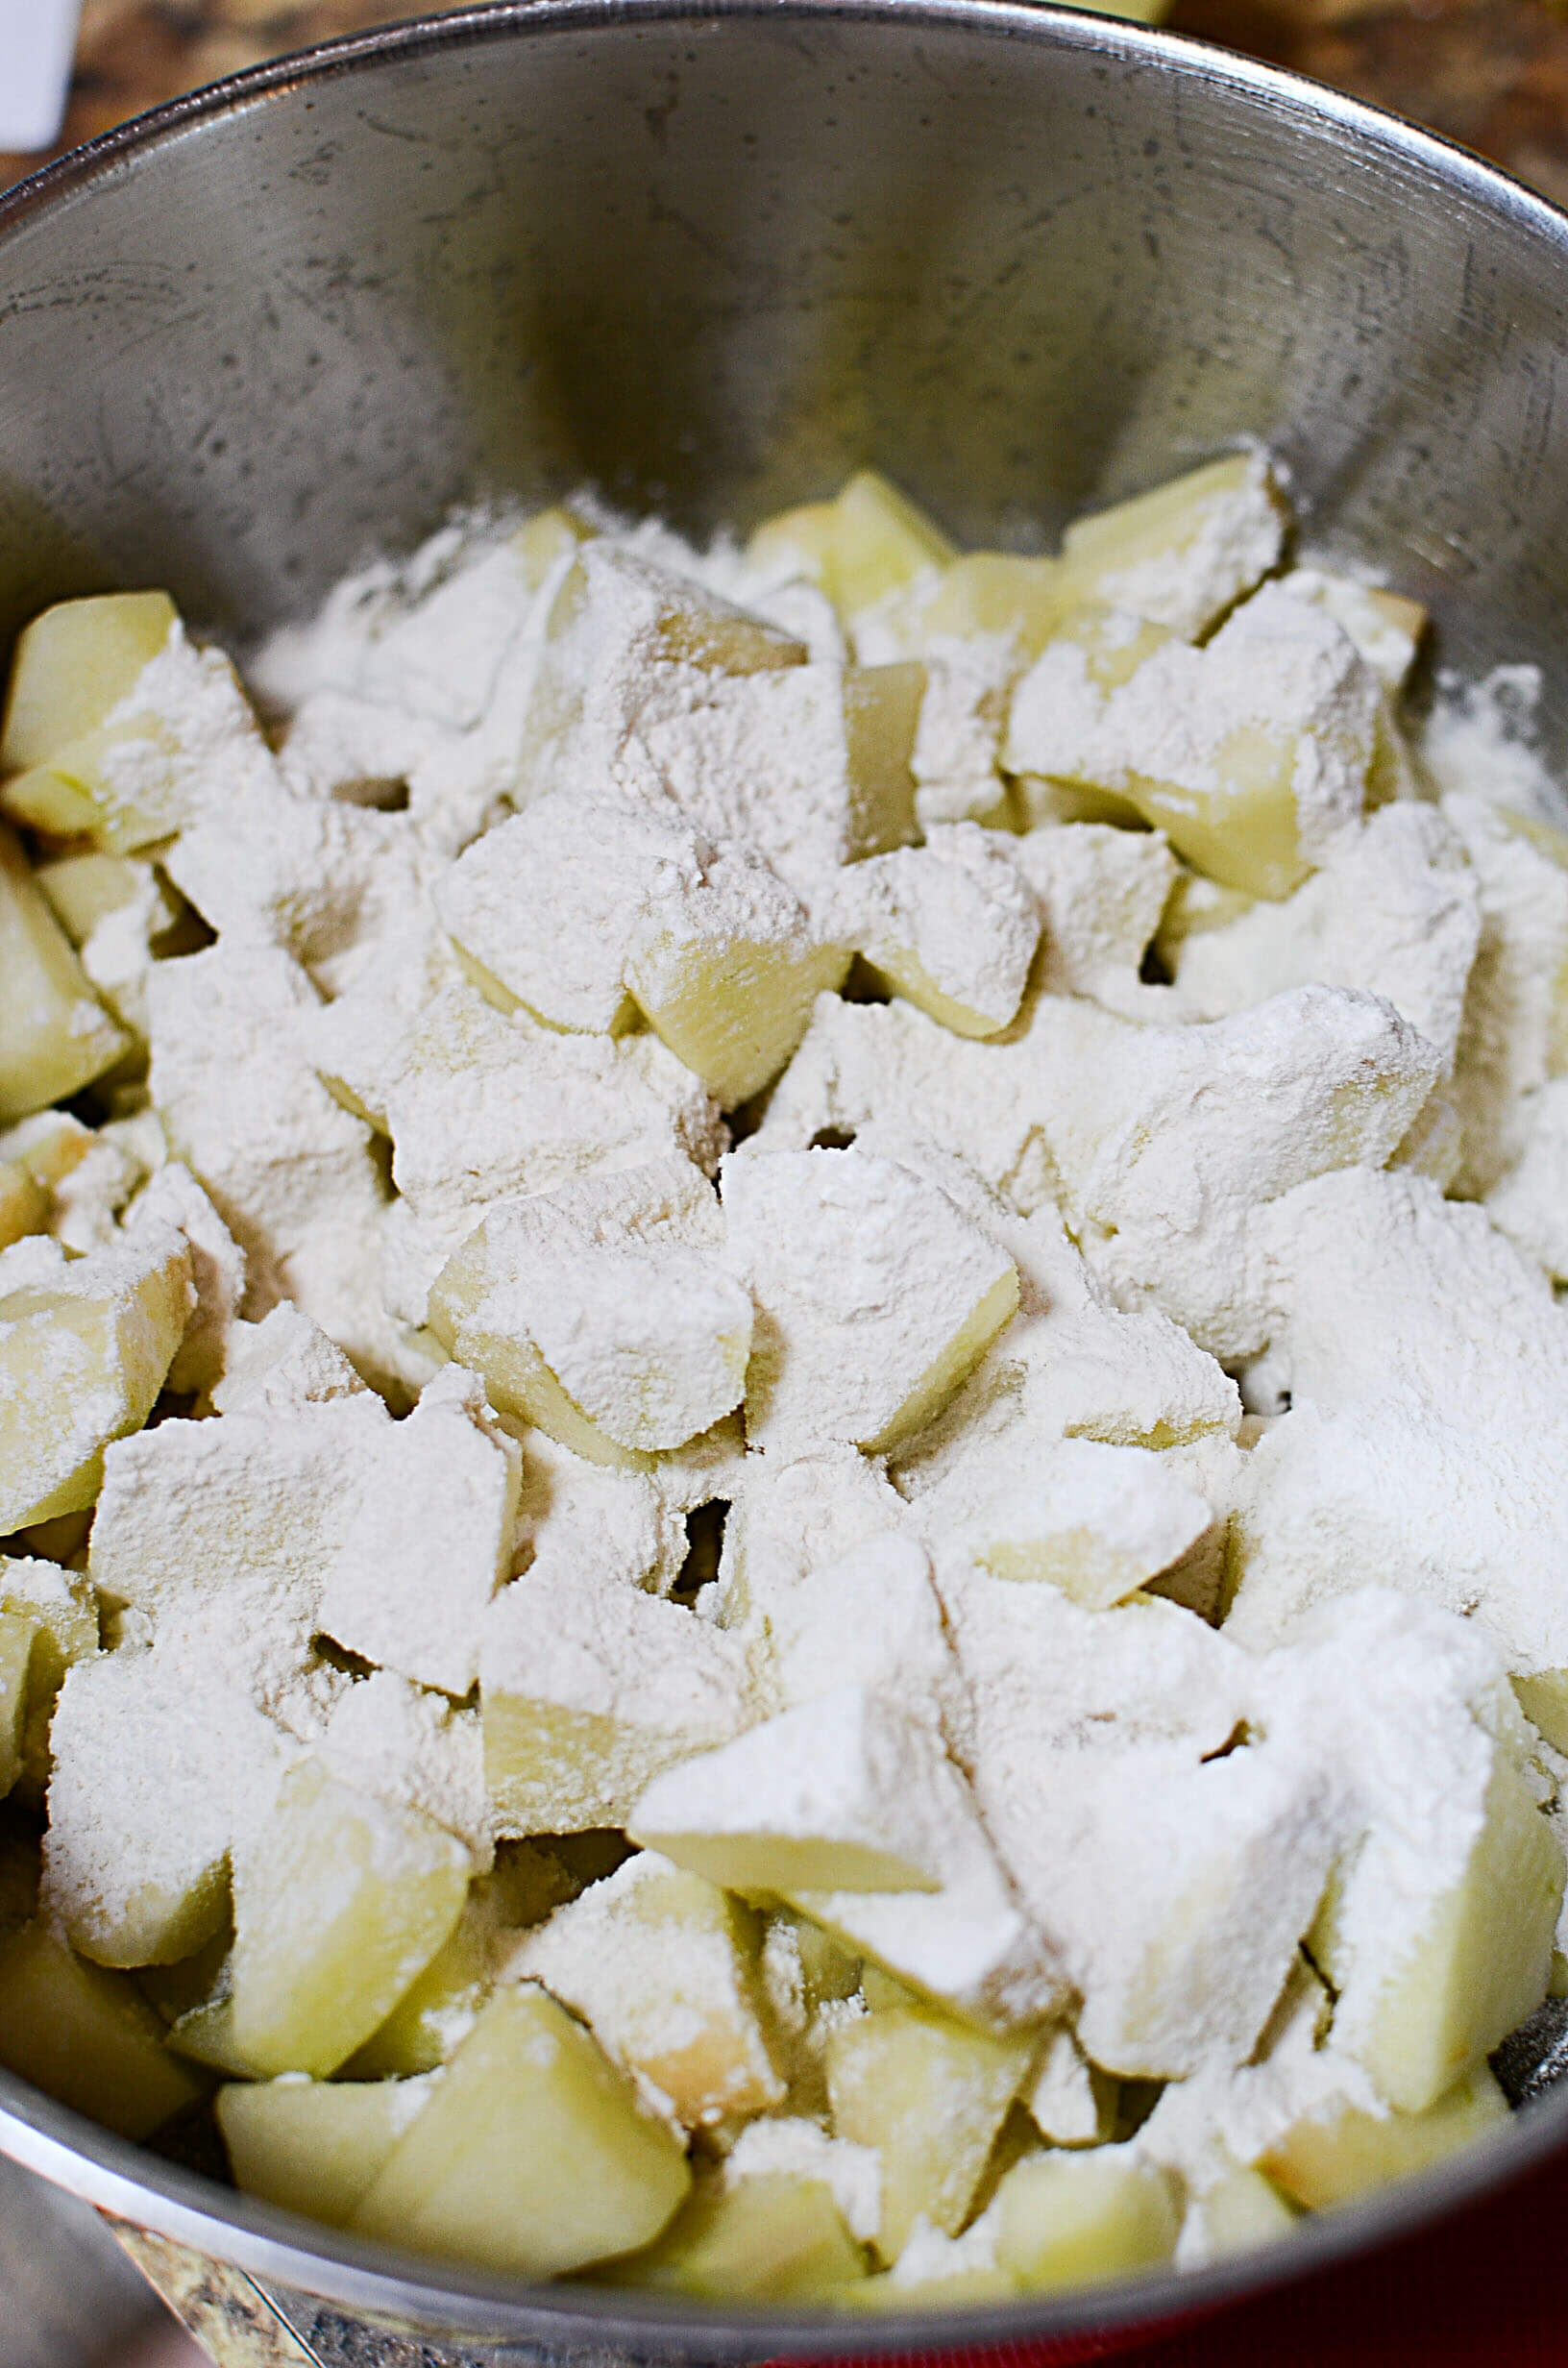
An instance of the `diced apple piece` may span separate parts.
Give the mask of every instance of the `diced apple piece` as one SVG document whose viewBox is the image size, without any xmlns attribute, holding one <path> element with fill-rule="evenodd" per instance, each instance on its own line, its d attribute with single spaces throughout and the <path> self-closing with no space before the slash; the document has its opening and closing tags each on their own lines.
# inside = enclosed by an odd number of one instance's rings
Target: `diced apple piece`
<svg viewBox="0 0 1568 2368">
<path fill-rule="evenodd" d="M 227 2085 L 219 2090 L 213 2106 L 236 2185 L 243 2191 L 331 2225 L 342 2225 L 380 2171 L 395 2144 L 429 2101 L 432 2084 L 428 2079 L 326 2084 L 289 2074 L 269 2083 Z"/>
<path fill-rule="evenodd" d="M 207 1944 L 228 1920 L 230 1848 L 236 1831 L 268 1816 L 290 1744 L 243 1693 L 229 1690 L 216 1672 L 203 1685 L 179 1654 L 129 1645 L 74 1665 L 64 1679 L 53 1723 L 45 1904 L 76 1948 L 98 1962 L 125 1966 L 176 1963 Z M 126 1769 L 154 1768 L 158 1781 L 126 1782 Z"/>
<path fill-rule="evenodd" d="M 1268 583 L 1238 609 L 1202 649 L 1166 639 L 1123 680 L 1106 686 L 1095 675 L 1089 651 L 1065 637 L 1048 645 L 1015 695 L 1003 760 L 1010 771 L 1044 777 L 1126 800 L 1189 862 L 1226 886 L 1277 900 L 1288 895 L 1362 814 L 1383 705 L 1382 689 L 1350 640 L 1329 616 Z"/>
<path fill-rule="evenodd" d="M 185 822 L 216 765 L 231 777 L 273 777 L 272 760 L 232 663 L 219 653 L 193 650 L 166 595 L 151 594 L 64 604 L 36 622 L 29 633 L 39 635 L 38 665 L 31 665 L 27 635 L 18 662 L 17 693 L 27 693 L 20 740 L 9 729 L 4 749 L 51 746 L 0 788 L 0 806 L 13 818 L 60 837 L 90 832 L 104 851 L 124 855 L 168 836 Z M 107 638 L 110 657 L 102 675 L 95 668 L 95 649 Z M 80 725 L 65 740 L 51 741 L 55 728 Z M 37 696 L 22 678 L 37 674 Z"/>
<path fill-rule="evenodd" d="M 1324 2209 L 1376 2187 L 1425 2169 L 1486 2134 L 1508 2123 L 1507 2102 L 1490 2072 L 1482 2065 L 1421 2113 L 1391 2112 L 1382 2118 L 1353 2104 L 1297 2121 L 1266 2148 L 1256 2166 L 1307 2209 Z"/>
<path fill-rule="evenodd" d="M 29 1691 L 29 1673 L 40 1629 L 35 1620 L 0 1610 L 0 1799 L 11 1792 L 22 1772 L 24 1732 Z"/>
<path fill-rule="evenodd" d="M 1021 2160 L 1003 2178 L 992 2207 L 997 2263 L 1028 2290 L 1041 2291 L 1104 2281 L 1155 2267 L 1172 2257 L 1179 2230 L 1179 2216 L 1167 2179 L 1159 2168 L 1131 2159 L 1123 2148 L 1104 2148 L 1092 2153 L 1055 2152 Z"/>
<path fill-rule="evenodd" d="M 597 530 L 569 507 L 557 505 L 531 517 L 514 535 L 512 544 L 523 559 L 525 577 L 530 591 L 540 590 L 553 568 L 569 554 L 575 555 L 578 547 L 595 536 Z"/>
<path fill-rule="evenodd" d="M 202 2094 L 198 2082 L 166 2050 L 162 2025 L 127 1977 L 85 1962 L 42 1921 L 34 1921 L 0 1941 L 0 2062 L 61 2102 L 131 2139 L 143 2139 Z"/>
<path fill-rule="evenodd" d="M 166 643 L 178 618 L 168 595 L 156 591 L 93 597 L 57 604 L 29 624 L 18 640 L 0 744 L 0 771 L 26 776 L 37 767 L 34 778 L 8 782 L 0 793 L 0 805 L 21 820 L 62 836 L 95 826 L 97 809 L 72 786 L 67 760 L 75 746 L 96 732 Z M 50 769 L 56 757 L 66 757 L 67 765 L 58 775 Z"/>
<path fill-rule="evenodd" d="M 1189 2206 L 1189 2218 L 1195 2222 L 1204 2259 L 1218 2259 L 1251 2251 L 1290 2234 L 1299 2216 L 1272 2182 L 1257 2169 L 1235 2168 L 1195 2198 Z"/>
<path fill-rule="evenodd" d="M 1082 587 L 1052 558 L 978 551 L 956 558 L 920 610 L 922 640 L 945 636 L 968 639 L 987 634 L 1005 634 L 1014 639 L 1020 658 L 1032 659 L 1060 629 L 1065 617 L 1083 601 Z"/>
<path fill-rule="evenodd" d="M 845 1686 L 754 1727 L 723 1748 L 687 1761 L 659 1777 L 638 1802 L 627 1826 L 632 1838 L 728 1888 L 787 1893 L 802 1890 L 938 1891 L 952 1850 L 951 1833 L 968 1834 L 975 1815 L 962 1781 L 935 1733 L 870 1690 Z"/>
<path fill-rule="evenodd" d="M 1219 459 L 1143 494 L 1073 522 L 1063 535 L 1063 564 L 1094 599 L 1164 624 L 1189 639 L 1198 637 L 1275 565 L 1283 546 L 1286 518 L 1285 504 L 1263 456 L 1245 452 Z"/>
<path fill-rule="evenodd" d="M 1327 1978 L 1345 1992 L 1335 2036 L 1366 2067 L 1381 2096 L 1408 2114 L 1424 2110 L 1472 2069 L 1540 2003 L 1546 1991 L 1564 1887 L 1563 1851 L 1508 1753 L 1498 1748 L 1485 1795 L 1482 1821 L 1460 1882 L 1434 1900 L 1423 1931 L 1391 1965 L 1379 1962 L 1368 1950 L 1347 1957 L 1338 1944 L 1332 1913 L 1323 1915 L 1313 1933 L 1313 1952 Z"/>
<path fill-rule="evenodd" d="M 670 1764 L 728 1739 L 747 1722 L 747 1674 L 744 1649 L 723 1631 L 629 1585 L 596 1583 L 590 1571 L 526 1575 L 504 1590 L 489 1615 L 479 1669 L 486 1783 L 503 1835 L 565 1834 L 623 1825 L 651 1780 Z"/>
<path fill-rule="evenodd" d="M 969 822 L 931 827 L 923 847 L 898 851 L 847 867 L 835 880 L 835 927 L 860 951 L 886 991 L 899 993 L 958 1035 L 980 1038 L 999 1032 L 1016 1017 L 1040 939 L 1041 920 L 1036 900 L 995 834 Z"/>
<path fill-rule="evenodd" d="M 959 556 L 954 546 L 915 504 L 876 471 L 864 469 L 850 478 L 834 500 L 806 505 L 765 520 L 750 538 L 747 556 L 758 570 L 799 573 L 819 581 L 845 617 L 851 617 L 924 575 L 946 567 Z"/>
<path fill-rule="evenodd" d="M 838 2288 L 865 2278 L 865 2256 L 851 2237 L 826 2181 L 774 2172 L 726 2182 L 715 2178 L 696 2190 L 661 2238 L 650 2249 L 617 2266 L 614 2281 L 655 2291 L 749 2303 L 806 2303 L 835 2295 Z"/>
<path fill-rule="evenodd" d="M 1017 1309 L 1018 1285 L 1013 1262 L 935 1185 L 894 1162 L 850 1149 L 733 1154 L 722 1162 L 722 1193 L 731 1259 L 749 1286 L 758 1309 L 747 1383 L 747 1428 L 753 1446 L 800 1449 L 838 1438 L 879 1455 L 939 1412 Z"/>
<path fill-rule="evenodd" d="M 144 1422 L 183 1337 L 193 1299 L 188 1246 L 173 1230 L 150 1228 L 139 1237 L 71 1262 L 48 1282 L 0 1298 L 0 1535 L 94 1503 L 101 1484 L 104 1447 Z"/>
<path fill-rule="evenodd" d="M 861 470 L 849 479 L 835 502 L 831 596 L 844 614 L 853 616 L 929 571 L 948 566 L 958 555 L 955 546 L 914 503 L 875 470 Z"/>
<path fill-rule="evenodd" d="M 919 2214 L 948 2234 L 956 2234 L 966 2220 L 997 2134 L 1030 2069 L 1038 2045 L 1032 2034 L 996 2037 L 974 2031 L 924 2008 L 905 2007 L 872 2013 L 837 2027 L 826 2041 L 827 2081 L 836 2134 L 879 2150 L 882 2166 L 882 2216 L 876 2246 L 885 2262 L 897 2257 Z"/>
<path fill-rule="evenodd" d="M 800 576 L 820 583 L 831 599 L 838 513 L 835 500 L 824 500 L 797 506 L 765 518 L 753 531 L 747 545 L 747 559 L 758 572 L 780 577 Z"/>
<path fill-rule="evenodd" d="M 523 1462 L 516 1442 L 500 1429 L 475 1375 L 453 1364 L 428 1384 L 415 1409 L 389 1437 L 367 1486 L 363 1509 L 324 1577 L 319 1617 L 321 1631 L 374 1664 L 460 1698 L 477 1680 L 482 1614 L 511 1567 Z M 442 1540 L 439 1580 L 432 1571 L 427 1523 L 438 1506 Z"/>
<path fill-rule="evenodd" d="M 0 1611 L 37 1624 L 30 1659 L 21 1740 L 21 1781 L 26 1797 L 39 1799 L 50 1769 L 50 1727 L 59 1692 L 68 1667 L 97 1656 L 100 1626 L 95 1596 L 86 1577 L 47 1561 L 0 1558 Z"/>
<path fill-rule="evenodd" d="M 443 1268 L 429 1295 L 430 1327 L 460 1362 L 480 1371 L 496 1404 L 598 1463 L 633 1464 L 657 1450 L 676 1448 L 706 1430 L 740 1402 L 753 1330 L 751 1302 L 744 1287 L 718 1265 L 712 1242 L 701 1247 L 670 1231 L 639 1237 L 630 1230 L 595 1225 L 581 1192 L 568 1187 L 558 1194 L 501 1204 L 490 1212 Z"/>
<path fill-rule="evenodd" d="M 354 1791 L 311 1760 L 284 1777 L 272 1818 L 234 1854 L 233 2017 L 236 2045 L 262 2071 L 330 2073 L 374 2032 L 445 1940 L 459 1916 L 472 1864 L 463 1846 L 428 1817 Z"/>
<path fill-rule="evenodd" d="M 0 740 L 0 769 L 20 771 L 46 761 L 61 750 L 101 725 L 166 642 L 178 616 L 167 593 L 151 591 L 96 596 L 56 604 L 34 619 L 18 639 Z"/>
<path fill-rule="evenodd" d="M 584 541 L 554 595 L 526 722 L 517 803 L 557 786 L 601 798 L 615 786 L 627 741 L 649 709 L 688 707 L 711 687 L 694 679 L 795 668 L 806 659 L 804 645 L 685 578 L 610 540 Z"/>
<path fill-rule="evenodd" d="M 1104 1609 L 1123 1599 L 1176 1562 L 1212 1527 L 1213 1517 L 1208 1500 L 1150 1450 L 1069 1437 L 1036 1458 L 1032 1470 L 975 1516 L 966 1535 L 977 1561 L 996 1576 L 1017 1581 L 1052 1583 L 1089 1610 Z"/>
<path fill-rule="evenodd" d="M 27 1236 L 47 1230 L 49 1196 L 25 1164 L 19 1160 L 0 1159 L 0 1251 Z"/>
<path fill-rule="evenodd" d="M 531 1984 L 498 1994 L 455 2054 L 429 2102 L 403 2136 L 350 2219 L 359 2232 L 527 2277 L 551 2276 L 635 2250 L 656 2237 L 686 2195 L 691 2175 L 680 2144 L 664 2125 L 640 2108 L 631 2084 L 563 2008 Z"/>
<path fill-rule="evenodd" d="M 1426 607 L 1412 599 L 1312 566 L 1292 569 L 1282 580 L 1292 596 L 1322 607 L 1348 633 L 1391 698 L 1401 691 L 1430 620 Z"/>
<path fill-rule="evenodd" d="M 0 825 L 0 1122 L 17 1119 L 74 1093 L 111 1067 L 126 1052 L 131 1041 L 100 1004 L 78 960 L 39 891 L 14 834 Z"/>
<path fill-rule="evenodd" d="M 562 1909 L 515 1951 L 507 1971 L 532 1977 L 585 2019 L 607 2055 L 666 2099 L 676 2120 L 693 2130 L 771 2110 L 783 2101 L 786 2088 L 771 2059 L 756 2003 L 760 1930 L 752 1913 L 709 1882 L 646 1851 Z"/>
<path fill-rule="evenodd" d="M 1069 2027 L 1064 2023 L 1046 2035 L 1023 2103 L 1037 2129 L 1051 2144 L 1062 2147 L 1096 2146 L 1107 2142 L 1115 2133 L 1119 2084 L 1088 2060 Z"/>
<path fill-rule="evenodd" d="M 625 971 L 625 982 L 653 1030 L 726 1109 L 747 1099 L 778 1073 L 803 1036 L 818 994 L 841 986 L 850 964 L 847 945 L 821 936 L 794 894 L 771 869 L 744 848 L 723 849 L 697 843 L 696 861 L 659 866 L 632 937 Z"/>
<path fill-rule="evenodd" d="M 916 661 L 857 668 L 825 661 L 717 682 L 703 703 L 683 713 L 649 719 L 640 728 L 636 745 L 660 784 L 692 825 L 716 839 L 749 842 L 808 903 L 836 867 L 910 843 L 916 838 L 914 753 L 926 671 Z"/>
</svg>

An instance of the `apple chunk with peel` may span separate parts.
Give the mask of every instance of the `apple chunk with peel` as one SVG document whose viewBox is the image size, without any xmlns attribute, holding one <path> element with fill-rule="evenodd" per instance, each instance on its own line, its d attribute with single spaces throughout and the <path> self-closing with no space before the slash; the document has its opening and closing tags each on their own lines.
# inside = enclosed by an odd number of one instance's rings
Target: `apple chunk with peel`
<svg viewBox="0 0 1568 2368">
<path fill-rule="evenodd" d="M 1018 1281 L 1013 1262 L 939 1187 L 897 1163 L 853 1149 L 734 1153 L 722 1162 L 721 1180 L 730 1265 L 747 1282 L 757 1309 L 747 1384 L 747 1434 L 753 1446 L 796 1452 L 837 1439 L 881 1454 L 937 1414 L 1017 1308 Z"/>
<path fill-rule="evenodd" d="M 564 1834 L 624 1825 L 650 1781 L 674 1763 L 729 1739 L 747 1720 L 747 1672 L 745 1652 L 735 1640 L 684 1609 L 624 1584 L 600 1582 L 576 1570 L 525 1575 L 503 1591 L 488 1614 L 479 1665 L 486 1786 L 502 1836 Z"/>
<path fill-rule="evenodd" d="M 1311 2210 L 1324 2209 L 1427 2168 L 1510 2120 L 1507 2100 L 1490 2072 L 1482 2065 L 1421 2112 L 1378 2115 L 1349 2102 L 1298 2120 L 1270 2143 L 1256 2165 L 1290 2196 Z"/>
<path fill-rule="evenodd" d="M 663 2236 L 650 2249 L 615 2268 L 612 2281 L 656 2291 L 715 2299 L 778 2304 L 824 2299 L 866 2276 L 865 2257 L 849 2232 L 825 2180 L 776 2171 L 746 2177 L 727 2183 L 716 2178 L 695 2190 Z"/>
<path fill-rule="evenodd" d="M 730 1889 L 788 1892 L 807 1889 L 888 1892 L 940 1890 L 953 1827 L 968 1833 L 975 1818 L 962 1779 L 933 1731 L 866 1689 L 845 1686 L 770 1719 L 718 1751 L 688 1760 L 656 1780 L 634 1808 L 628 1829 L 633 1838 Z"/>
<path fill-rule="evenodd" d="M 592 1177 L 559 1191 L 494 1206 L 443 1268 L 429 1295 L 430 1326 L 457 1359 L 481 1373 L 495 1402 L 594 1462 L 625 1463 L 681 1445 L 714 1424 L 741 1400 L 751 1342 L 752 1309 L 748 1293 L 718 1264 L 718 1212 L 701 1175 L 662 1163 L 633 1172 L 633 1180 Z"/>
<path fill-rule="evenodd" d="M 125 1975 L 83 1962 L 44 1921 L 29 1922 L 0 1941 L 0 2062 L 60 2101 L 131 2139 L 143 2139 L 202 2094 L 198 2082 L 166 2050 L 162 2024 Z"/>
<path fill-rule="evenodd" d="M 1134 2274 L 1167 2261 L 1173 2254 L 1180 2223 L 1169 2181 L 1162 2170 L 1133 2158 L 1125 2147 L 1108 2147 L 1090 2154 L 1059 2152 L 1021 2160 L 1003 2177 L 991 2208 L 997 2263 L 1029 2291 L 1050 2290 Z"/>
<path fill-rule="evenodd" d="M 879 2150 L 882 2171 L 882 2206 L 876 2251 L 889 2262 L 898 2256 L 918 2216 L 955 2235 L 966 2220 L 1000 2127 L 1029 2072 L 1038 2048 L 1032 2033 L 1000 2037 L 975 2031 L 923 2007 L 894 2007 L 840 2025 L 829 2035 L 826 2054 L 827 2082 L 836 2135 Z"/>
<path fill-rule="evenodd" d="M 380 2172 L 394 2145 L 428 2102 L 433 2084 L 429 2080 L 322 2083 L 290 2075 L 272 2082 L 228 2085 L 219 2090 L 213 2107 L 236 2185 L 243 2191 L 330 2224 L 341 2226 Z"/>
<path fill-rule="evenodd" d="M 686 2128 L 707 2127 L 774 2109 L 784 2101 L 785 2084 L 772 2063 L 758 2009 L 760 1923 L 752 1912 L 699 1876 L 644 1850 L 519 1942 L 504 1971 L 540 1980 L 554 1997 L 583 2017 L 610 2057 L 667 2101 L 675 2118 Z"/>
<path fill-rule="evenodd" d="M 103 1007 L 35 879 L 14 833 L 0 825 L 0 1123 L 19 1119 L 75 1093 L 113 1066 L 129 1048 L 132 1040 Z"/>
<path fill-rule="evenodd" d="M 532 1984 L 499 1993 L 458 2048 L 432 2097 L 395 2147 L 350 2218 L 356 2231 L 527 2277 L 551 2277 L 645 2247 L 662 2231 L 689 2190 L 691 2175 L 681 2145 L 664 2125 L 640 2107 L 630 2082 L 566 2010 Z"/>
<path fill-rule="evenodd" d="M 47 1280 L 0 1298 L 0 1535 L 92 1505 L 100 1492 L 104 1446 L 143 1424 L 182 1341 L 193 1302 L 190 1254 L 183 1235 L 151 1225 L 136 1236 L 61 1266 Z"/>
<path fill-rule="evenodd" d="M 284 1777 L 272 1816 L 233 1853 L 233 2033 L 240 2054 L 260 2071 L 330 2074 L 375 2030 L 445 1940 L 460 1914 L 471 1870 L 470 1855 L 456 1839 L 418 1812 L 393 1807 L 336 1781 L 317 1761 L 307 1761 Z"/>
</svg>

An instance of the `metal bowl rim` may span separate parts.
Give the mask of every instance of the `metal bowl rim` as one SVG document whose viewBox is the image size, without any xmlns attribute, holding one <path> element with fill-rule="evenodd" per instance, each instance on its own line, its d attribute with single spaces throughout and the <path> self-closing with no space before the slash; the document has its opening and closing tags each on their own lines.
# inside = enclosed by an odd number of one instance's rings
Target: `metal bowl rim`
<svg viewBox="0 0 1568 2368">
<path fill-rule="evenodd" d="M 617 2342 L 646 2356 L 735 2360 L 941 2351 L 1147 2328 L 1151 2332 L 1353 2258 L 1510 2184 L 1568 2142 L 1568 2092 L 1531 2104 L 1506 2131 L 1417 2177 L 1301 2223 L 1286 2239 L 1192 2273 L 1164 2272 L 988 2306 L 870 2314 L 696 2305 L 632 2289 L 526 2282 L 353 2236 L 240 2193 L 123 2139 L 0 2068 L 0 2151 L 110 2214 L 309 2296 L 411 2324 L 435 2339 L 521 2340 L 561 2350 Z M 1071 48 L 1230 85 L 1413 162 L 1556 243 L 1568 268 L 1568 212 L 1487 160 L 1390 111 L 1207 41 L 1044 0 L 481 0 L 449 15 L 420 16 L 324 42 L 222 79 L 134 117 L 47 164 L 0 196 L 0 240 L 170 140 L 316 82 L 437 52 L 526 37 L 650 25 L 708 31 L 730 21 L 881 24 L 905 36 L 919 26 Z"/>
</svg>

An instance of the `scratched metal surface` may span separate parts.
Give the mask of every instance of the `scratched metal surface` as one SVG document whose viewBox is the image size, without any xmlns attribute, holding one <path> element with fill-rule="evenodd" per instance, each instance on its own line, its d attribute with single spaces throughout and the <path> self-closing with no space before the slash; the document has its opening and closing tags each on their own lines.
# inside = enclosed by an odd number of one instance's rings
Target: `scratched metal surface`
<svg viewBox="0 0 1568 2368">
<path fill-rule="evenodd" d="M 543 499 L 588 477 L 697 529 L 822 491 L 867 457 L 886 464 L 968 540 L 1017 539 L 1252 431 L 1284 455 L 1314 534 L 1347 555 L 1379 558 L 1437 611 L 1444 655 L 1466 668 L 1537 655 L 1559 686 L 1568 548 L 1568 221 L 1421 139 L 1256 69 L 1086 18 L 906 0 L 711 6 L 685 20 L 658 0 L 549 0 L 464 18 L 306 78 L 281 73 L 0 203 L 0 580 L 12 622 L 61 594 L 158 574 L 194 617 L 240 634 L 299 611 L 372 547 L 409 543 L 476 492 Z M 833 2322 L 674 2309 L 585 2289 L 541 2293 L 316 2232 L 82 2124 L 0 2079 L 0 2144 L 142 2227 L 327 2302 L 312 2344 L 377 2308 L 429 2331 L 413 2358 L 461 2335 L 478 2358 L 753 2357 L 839 2347 Z M 858 2329 L 863 2348 L 1082 2331 L 1237 2291 L 1278 2273 L 1266 2258 L 1106 2294 Z M 1347 2251 L 1480 2187 L 1561 2138 L 1565 2116 L 1551 2100 L 1496 2147 L 1293 2237 L 1292 2267 Z M 1568 742 L 1560 687 L 1545 718 L 1559 752 Z"/>
</svg>

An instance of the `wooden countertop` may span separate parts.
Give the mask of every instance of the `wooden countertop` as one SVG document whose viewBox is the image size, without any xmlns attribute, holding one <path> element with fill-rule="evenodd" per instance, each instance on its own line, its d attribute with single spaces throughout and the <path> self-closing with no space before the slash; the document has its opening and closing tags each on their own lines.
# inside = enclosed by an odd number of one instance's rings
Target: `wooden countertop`
<svg viewBox="0 0 1568 2368">
<path fill-rule="evenodd" d="M 1568 205 L 1568 0 L 1554 8 L 1544 0 L 1177 0 L 1170 22 L 1181 29 L 1302 71 L 1429 124 L 1494 160 L 1562 205 Z M 91 137 L 135 112 L 222 76 L 310 43 L 407 16 L 417 0 L 84 0 L 76 77 L 62 147 Z M 0 188 L 43 160 L 0 156 Z"/>
</svg>

